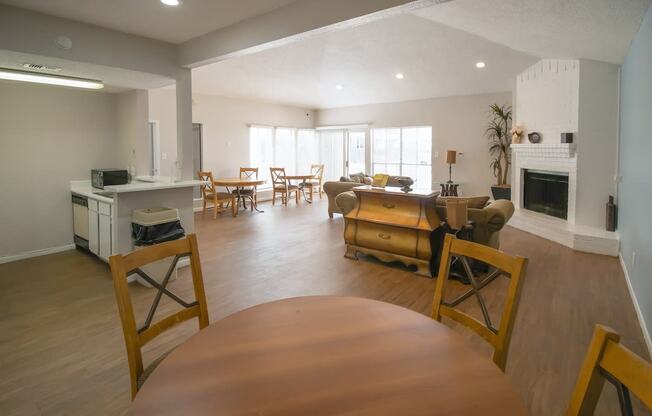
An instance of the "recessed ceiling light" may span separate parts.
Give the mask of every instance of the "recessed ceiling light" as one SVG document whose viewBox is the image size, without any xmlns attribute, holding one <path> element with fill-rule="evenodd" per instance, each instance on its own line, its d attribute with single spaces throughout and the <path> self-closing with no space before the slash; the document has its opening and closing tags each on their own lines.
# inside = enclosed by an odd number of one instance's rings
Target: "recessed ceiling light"
<svg viewBox="0 0 652 416">
<path fill-rule="evenodd" d="M 59 76 L 22 71 L 17 71 L 8 69 L 0 68 L 0 79 L 37 83 L 43 84 L 58 85 L 89 89 L 102 89 L 104 86 L 101 81 L 80 78 Z"/>
<path fill-rule="evenodd" d="M 180 4 L 180 0 L 160 0 L 164 5 L 171 6 L 177 6 Z"/>
<path fill-rule="evenodd" d="M 341 90 L 343 89 L 343 85 L 339 84 L 338 83 L 335 87 L 336 89 Z"/>
<path fill-rule="evenodd" d="M 475 64 L 476 68 L 484 68 L 486 66 L 485 62 L 480 61 Z"/>
<path fill-rule="evenodd" d="M 404 79 L 404 74 L 402 73 L 396 73 L 395 76 L 398 79 Z"/>
</svg>

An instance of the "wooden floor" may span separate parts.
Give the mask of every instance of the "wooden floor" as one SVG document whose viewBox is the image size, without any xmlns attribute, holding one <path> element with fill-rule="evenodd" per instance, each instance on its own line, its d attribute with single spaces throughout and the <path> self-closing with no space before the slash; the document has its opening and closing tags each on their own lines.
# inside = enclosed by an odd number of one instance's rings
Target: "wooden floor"
<svg viewBox="0 0 652 416">
<path fill-rule="evenodd" d="M 123 415 L 130 404 L 126 356 L 108 266 L 81 252 L 71 251 L 0 266 L 0 415 Z M 211 320 L 216 320 L 247 307 L 275 299 L 304 295 L 329 294 L 361 296 L 393 303 L 428 314 L 435 281 L 414 275 L 402 267 L 388 267 L 370 259 L 354 261 L 343 258 L 343 218 L 328 219 L 325 201 L 309 205 L 304 202 L 298 207 L 292 202 L 289 207 L 264 205 L 265 214 L 245 213 L 234 219 L 225 213 L 216 219 L 198 214 L 196 224 Z M 609 324 L 623 335 L 623 343 L 638 353 L 647 356 L 641 333 L 618 261 L 614 258 L 576 252 L 532 235 L 507 227 L 502 234 L 502 248 L 511 253 L 524 255 L 530 260 L 507 368 L 507 375 L 533 415 L 562 415 L 595 323 Z M 189 322 L 166 334 L 149 347 L 145 356 L 146 360 L 176 345 L 196 331 L 196 323 Z M 143 316 L 153 295 L 152 290 L 133 285 L 132 292 L 138 315 Z M 617 400 L 612 388 L 607 385 L 598 410 L 599 415 L 617 414 Z M 493 313 L 500 309 L 505 282 L 496 282 L 486 289 Z M 191 293 L 187 270 L 171 285 L 179 294 Z M 482 341 L 457 328 L 479 352 L 489 355 L 489 350 Z M 162 312 L 170 310 L 174 305 L 163 303 Z"/>
</svg>

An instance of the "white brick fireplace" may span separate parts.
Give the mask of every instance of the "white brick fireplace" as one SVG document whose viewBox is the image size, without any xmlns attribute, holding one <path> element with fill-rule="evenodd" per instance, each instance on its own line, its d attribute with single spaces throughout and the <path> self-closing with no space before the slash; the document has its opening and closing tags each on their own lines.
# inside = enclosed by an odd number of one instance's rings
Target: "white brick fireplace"
<svg viewBox="0 0 652 416">
<path fill-rule="evenodd" d="M 522 144 L 512 144 L 512 198 L 516 211 L 509 224 L 513 226 L 578 250 L 609 255 L 618 255 L 619 241 L 617 233 L 605 231 L 605 205 L 609 195 L 614 195 L 616 190 L 617 102 L 618 74 L 617 67 L 592 61 L 574 60 L 542 60 L 519 75 L 516 80 L 514 114 L 514 123 L 523 125 L 527 132 L 539 132 L 544 139 L 539 143 L 529 143 L 526 135 Z M 568 175 L 568 192 L 567 211 L 564 219 L 526 209 L 524 190 L 525 171 Z M 573 143 L 561 143 L 561 133 L 573 133 Z M 563 194 L 557 194 L 557 198 L 563 198 Z"/>
</svg>

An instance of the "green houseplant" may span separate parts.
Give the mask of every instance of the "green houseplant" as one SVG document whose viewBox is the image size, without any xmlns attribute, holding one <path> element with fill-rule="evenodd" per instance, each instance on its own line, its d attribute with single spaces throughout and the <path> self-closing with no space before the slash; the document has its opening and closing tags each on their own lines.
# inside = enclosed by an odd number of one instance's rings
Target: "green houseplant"
<svg viewBox="0 0 652 416">
<path fill-rule="evenodd" d="M 496 184 L 492 186 L 492 192 L 494 199 L 511 199 L 511 185 L 508 184 L 509 170 L 511 163 L 509 150 L 512 139 L 511 134 L 512 110 L 511 106 L 494 104 L 490 106 L 490 120 L 485 131 L 485 135 L 489 142 L 489 152 L 492 158 L 490 166 L 497 180 Z"/>
</svg>

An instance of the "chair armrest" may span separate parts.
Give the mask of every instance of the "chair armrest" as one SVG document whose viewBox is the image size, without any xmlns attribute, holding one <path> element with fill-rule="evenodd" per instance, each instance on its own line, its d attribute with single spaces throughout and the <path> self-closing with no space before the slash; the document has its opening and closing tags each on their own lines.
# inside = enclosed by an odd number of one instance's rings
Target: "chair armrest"
<svg viewBox="0 0 652 416">
<path fill-rule="evenodd" d="M 507 223 L 514 213 L 514 206 L 512 202 L 507 200 L 498 200 L 493 202 L 483 209 L 485 212 L 487 224 L 487 228 L 493 232 L 501 230 L 504 226 Z"/>
</svg>

